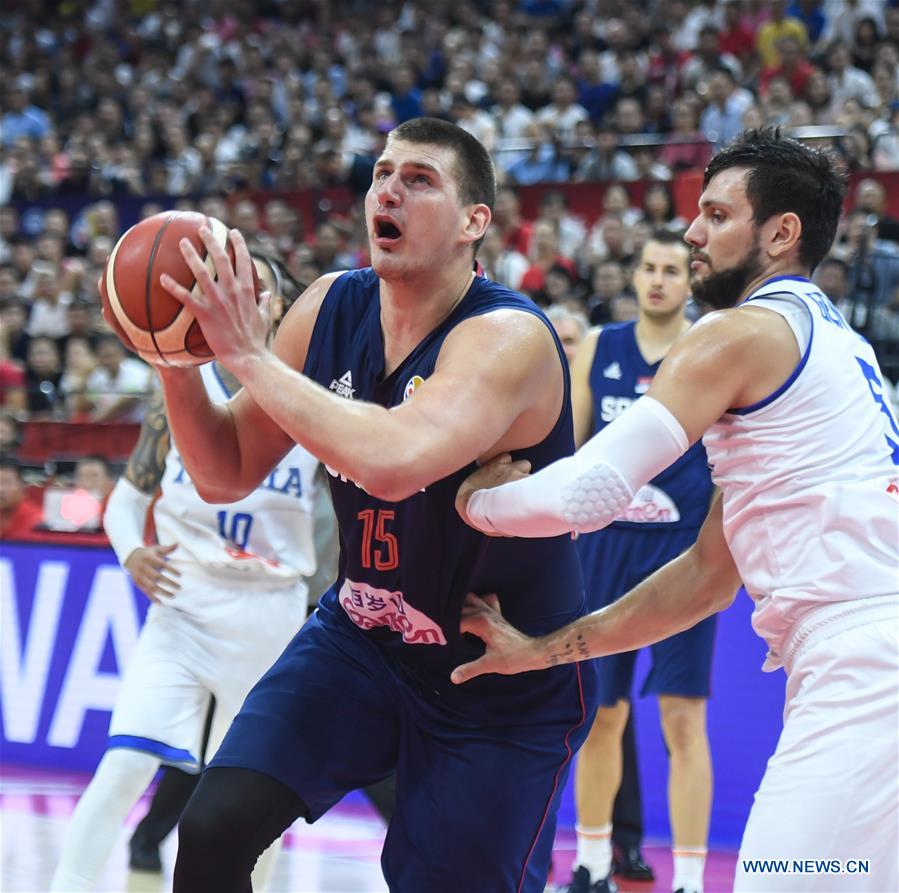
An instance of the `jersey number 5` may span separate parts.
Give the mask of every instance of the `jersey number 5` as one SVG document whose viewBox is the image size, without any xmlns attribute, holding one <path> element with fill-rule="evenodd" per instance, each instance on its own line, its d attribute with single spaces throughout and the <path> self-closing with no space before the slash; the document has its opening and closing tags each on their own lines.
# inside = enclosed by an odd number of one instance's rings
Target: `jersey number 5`
<svg viewBox="0 0 899 893">
<path fill-rule="evenodd" d="M 361 561 L 363 569 L 373 567 L 379 571 L 388 571 L 397 568 L 399 564 L 399 549 L 396 536 L 385 529 L 387 522 L 393 521 L 396 512 L 390 510 L 382 510 L 366 509 L 358 513 L 357 517 L 363 524 L 363 535 L 361 549 Z"/>
</svg>

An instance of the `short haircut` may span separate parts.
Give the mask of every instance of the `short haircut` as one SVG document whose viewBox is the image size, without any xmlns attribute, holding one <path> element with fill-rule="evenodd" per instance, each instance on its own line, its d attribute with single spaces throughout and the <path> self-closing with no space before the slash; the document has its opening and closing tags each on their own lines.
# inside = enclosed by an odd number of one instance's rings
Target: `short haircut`
<svg viewBox="0 0 899 893">
<path fill-rule="evenodd" d="M 690 247 L 684 239 L 685 231 L 659 228 L 652 231 L 641 249 L 640 256 L 638 260 L 642 260 L 642 254 L 648 244 L 653 243 L 665 245 L 673 245 L 681 247 L 685 250 L 685 258 L 689 257 Z"/>
<path fill-rule="evenodd" d="M 761 226 L 774 215 L 791 212 L 798 216 L 802 226 L 799 249 L 799 260 L 812 271 L 828 252 L 834 240 L 847 189 L 847 178 L 830 154 L 823 150 L 810 148 L 795 140 L 782 135 L 780 128 L 765 127 L 744 132 L 714 157 L 706 169 L 703 182 L 704 190 L 715 175 L 731 168 L 747 168 L 746 193 L 753 210 L 753 219 L 756 226 Z"/>
<path fill-rule="evenodd" d="M 460 127 L 447 121 L 435 118 L 414 118 L 401 124 L 390 132 L 390 138 L 412 143 L 444 146 L 452 150 L 456 159 L 455 172 L 460 198 L 464 204 L 485 204 L 493 211 L 496 197 L 496 183 L 493 163 L 487 150 L 476 138 Z"/>
<path fill-rule="evenodd" d="M 12 470 L 18 476 L 19 480 L 23 480 L 23 475 L 22 464 L 16 457 L 2 452 L 0 455 L 0 469 Z"/>
<path fill-rule="evenodd" d="M 80 457 L 76 462 L 76 467 L 82 466 L 83 464 L 90 463 L 98 464 L 103 468 L 106 475 L 111 479 L 115 479 L 115 474 L 111 462 L 103 455 L 95 453 L 91 453 Z"/>
</svg>

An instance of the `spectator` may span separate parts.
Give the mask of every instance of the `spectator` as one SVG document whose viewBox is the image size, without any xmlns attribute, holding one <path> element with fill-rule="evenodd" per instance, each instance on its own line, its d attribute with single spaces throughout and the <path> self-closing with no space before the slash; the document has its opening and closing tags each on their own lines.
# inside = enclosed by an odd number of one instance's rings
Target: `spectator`
<svg viewBox="0 0 899 893">
<path fill-rule="evenodd" d="M 706 139 L 714 145 L 716 150 L 720 149 L 739 134 L 742 130 L 742 117 L 748 107 L 752 106 L 753 97 L 747 90 L 738 87 L 730 69 L 721 66 L 711 71 L 708 82 L 708 102 L 700 117 L 699 128 Z"/>
<path fill-rule="evenodd" d="M 556 226 L 548 220 L 538 219 L 534 224 L 530 256 L 531 264 L 522 277 L 520 284 L 521 291 L 535 299 L 541 296 L 545 286 L 546 275 L 550 268 L 557 265 L 567 270 L 576 279 L 576 270 L 573 261 L 560 253 Z"/>
<path fill-rule="evenodd" d="M 834 110 L 841 108 L 847 99 L 854 99 L 866 108 L 876 107 L 878 103 L 878 95 L 872 78 L 865 72 L 851 65 L 851 59 L 848 47 L 840 40 L 831 43 L 827 51 L 826 59 L 828 70 L 828 81 Z"/>
<path fill-rule="evenodd" d="M 899 221 L 887 214 L 886 199 L 886 191 L 882 184 L 875 179 L 867 178 L 858 182 L 855 188 L 853 200 L 853 209 L 868 215 L 872 215 L 876 221 L 878 239 L 895 243 L 899 243 Z"/>
<path fill-rule="evenodd" d="M 615 315 L 613 311 L 615 301 L 624 295 L 627 284 L 627 280 L 625 270 L 621 263 L 616 260 L 602 260 L 594 267 L 591 279 L 592 292 L 587 299 L 587 308 L 590 325 L 601 325 L 614 321 Z"/>
<path fill-rule="evenodd" d="M 97 367 L 86 377 L 84 398 L 76 403 L 79 410 L 88 412 L 90 420 L 95 422 L 118 421 L 140 421 L 143 416 L 143 405 L 146 397 L 153 387 L 153 378 L 151 370 L 146 364 L 135 358 L 127 357 L 119 339 L 113 334 L 104 334 L 98 338 L 96 353 Z"/>
<path fill-rule="evenodd" d="M 876 53 L 880 40 L 880 34 L 877 20 L 870 16 L 865 16 L 856 20 L 852 49 L 852 66 L 871 75 L 876 59 Z"/>
<path fill-rule="evenodd" d="M 25 486 L 20 461 L 9 455 L 0 455 L 0 540 L 28 539 L 33 530 L 42 521 L 42 508 L 26 498 Z"/>
<path fill-rule="evenodd" d="M 10 412 L 0 413 L 0 455 L 6 455 L 15 453 L 20 448 L 22 440 L 22 434 L 21 425 L 16 415 Z"/>
<path fill-rule="evenodd" d="M 641 221 L 649 224 L 652 229 L 682 231 L 686 230 L 686 222 L 676 212 L 674 197 L 670 184 L 666 182 L 657 182 L 648 185 L 644 191 Z"/>
<path fill-rule="evenodd" d="M 827 18 L 821 7 L 821 0 L 793 0 L 787 11 L 787 15 L 802 22 L 806 29 L 810 43 L 814 47 L 822 37 L 827 24 Z"/>
<path fill-rule="evenodd" d="M 24 412 L 27 407 L 27 396 L 25 384 L 25 373 L 22 364 L 18 361 L 10 358 L 5 337 L 0 337 L 0 408 L 6 412 Z"/>
<path fill-rule="evenodd" d="M 781 39 L 788 36 L 793 37 L 798 41 L 803 50 L 808 48 L 808 35 L 805 25 L 798 19 L 786 15 L 786 0 L 768 0 L 768 20 L 759 28 L 756 38 L 756 45 L 760 58 L 762 68 L 773 68 L 780 65 L 782 61 L 779 48 Z"/>
<path fill-rule="evenodd" d="M 723 23 L 718 38 L 718 45 L 721 52 L 730 54 L 740 62 L 744 78 L 753 74 L 757 67 L 757 60 L 755 46 L 755 35 L 753 31 L 746 23 L 742 15 L 742 0 L 724 0 L 723 7 Z"/>
<path fill-rule="evenodd" d="M 62 373 L 59 347 L 55 340 L 47 336 L 37 336 L 29 339 L 26 368 L 26 381 L 27 407 L 30 414 L 36 417 L 53 415 L 60 407 L 60 398 L 59 387 Z"/>
<path fill-rule="evenodd" d="M 496 123 L 498 131 L 498 146 L 504 149 L 510 141 L 523 139 L 530 133 L 535 114 L 520 102 L 520 93 L 517 83 L 511 78 L 505 78 L 498 84 L 497 101 L 490 109 Z"/>
<path fill-rule="evenodd" d="M 529 256 L 533 226 L 533 222 L 525 219 L 521 212 L 521 205 L 518 191 L 511 187 L 501 187 L 497 191 L 492 222 L 501 232 L 504 248 L 511 248 L 526 256 Z"/>
<path fill-rule="evenodd" d="M 601 120 L 612 106 L 619 90 L 615 84 L 603 80 L 599 56 L 595 49 L 584 49 L 580 54 L 577 64 L 577 103 L 587 111 L 590 120 L 595 123 Z"/>
<path fill-rule="evenodd" d="M 494 281 L 507 286 L 515 290 L 520 290 L 521 279 L 530 265 L 526 256 L 515 249 L 504 247 L 502 233 L 496 225 L 491 225 L 486 232 L 477 256 L 486 276 Z"/>
<path fill-rule="evenodd" d="M 576 124 L 580 121 L 588 120 L 590 116 L 586 109 L 577 102 L 577 89 L 575 84 L 569 77 L 562 77 L 554 85 L 552 94 L 553 98 L 551 103 L 539 109 L 536 114 L 536 119 L 548 135 L 565 143 L 573 137 Z"/>
<path fill-rule="evenodd" d="M 560 253 L 570 258 L 576 257 L 579 253 L 585 240 L 587 231 L 583 220 L 578 216 L 570 212 L 568 200 L 564 192 L 556 190 L 551 190 L 546 192 L 541 196 L 540 203 L 539 219 L 549 220 L 555 227 L 557 233 Z"/>
<path fill-rule="evenodd" d="M 573 179 L 578 182 L 589 181 L 632 181 L 638 179 L 638 170 L 632 158 L 625 152 L 619 148 L 619 136 L 610 124 L 601 122 L 595 129 L 595 145 L 580 163 L 574 173 Z"/>
<path fill-rule="evenodd" d="M 62 293 L 59 281 L 51 265 L 45 261 L 36 261 L 33 268 L 33 300 L 27 330 L 30 337 L 43 336 L 54 338 L 62 338 L 68 334 L 68 308 L 71 301 L 71 294 L 67 292 Z"/>
<path fill-rule="evenodd" d="M 110 461 L 100 454 L 90 454 L 77 459 L 73 477 L 73 485 L 77 488 L 87 490 L 101 499 L 104 505 L 116 482 Z"/>
<path fill-rule="evenodd" d="M 98 364 L 89 339 L 81 335 L 72 334 L 66 340 L 63 373 L 60 381 L 59 388 L 67 410 L 75 418 L 87 411 L 87 380 Z"/>
<path fill-rule="evenodd" d="M 713 72 L 721 68 L 730 71 L 736 83 L 741 79 L 742 68 L 738 59 L 729 53 L 722 51 L 720 45 L 720 34 L 718 28 L 712 25 L 707 25 L 701 29 L 697 46 L 692 58 L 684 65 L 683 82 L 685 88 L 703 95 L 707 94 L 709 81 Z"/>
<path fill-rule="evenodd" d="M 703 170 L 712 156 L 712 147 L 699 128 L 696 102 L 685 96 L 675 102 L 673 109 L 674 130 L 667 138 L 666 143 L 659 154 L 659 160 L 675 174 L 688 170 Z"/>
<path fill-rule="evenodd" d="M 30 337 L 27 332 L 29 305 L 17 295 L 7 299 L 0 308 L 0 339 L 5 345 L 8 357 L 24 365 L 27 360 L 27 354 Z"/>
<path fill-rule="evenodd" d="M 552 324 L 562 344 L 569 366 L 573 361 L 579 346 L 587 332 L 588 322 L 584 313 L 578 309 L 573 309 L 565 303 L 552 303 L 545 313 Z"/>
<path fill-rule="evenodd" d="M 21 77 L 8 85 L 6 92 L 6 104 L 7 110 L 0 121 L 3 145 L 8 148 L 16 144 L 22 137 L 36 141 L 40 140 L 50 129 L 50 121 L 47 113 L 30 102 L 29 93 Z"/>
<path fill-rule="evenodd" d="M 787 80 L 793 97 L 798 98 L 804 96 L 809 81 L 814 71 L 799 40 L 795 36 L 785 35 L 778 43 L 778 52 L 781 60 L 777 65 L 763 68 L 759 78 L 759 91 L 763 96 L 767 93 L 768 85 L 773 77 L 781 77 Z"/>
</svg>

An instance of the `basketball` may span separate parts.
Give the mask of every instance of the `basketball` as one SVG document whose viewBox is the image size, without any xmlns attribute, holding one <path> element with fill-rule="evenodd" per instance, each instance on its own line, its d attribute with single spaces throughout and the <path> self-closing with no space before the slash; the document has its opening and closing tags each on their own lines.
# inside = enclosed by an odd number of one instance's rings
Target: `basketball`
<svg viewBox="0 0 899 893">
<path fill-rule="evenodd" d="M 222 221 L 194 212 L 167 211 L 146 218 L 128 230 L 112 249 L 100 280 L 100 289 L 105 315 L 126 347 L 148 362 L 159 365 L 194 366 L 209 362 L 214 357 L 192 312 L 164 289 L 159 280 L 164 272 L 185 288 L 192 291 L 199 287 L 179 248 L 180 240 L 187 237 L 212 273 L 214 265 L 199 234 L 199 228 L 206 223 L 234 265 L 234 250 L 229 238 L 229 229 Z M 259 297 L 259 282 L 254 270 L 257 302 Z"/>
</svg>

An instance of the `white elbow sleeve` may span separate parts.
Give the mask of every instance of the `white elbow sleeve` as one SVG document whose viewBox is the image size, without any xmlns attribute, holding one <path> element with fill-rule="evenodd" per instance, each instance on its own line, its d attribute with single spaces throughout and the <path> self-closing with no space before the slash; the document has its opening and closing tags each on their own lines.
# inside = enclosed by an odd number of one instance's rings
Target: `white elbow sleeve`
<svg viewBox="0 0 899 893">
<path fill-rule="evenodd" d="M 570 531 L 589 532 L 607 526 L 628 506 L 637 490 L 678 459 L 689 447 L 687 436 L 680 424 L 665 406 L 651 397 L 643 397 L 632 405 L 624 414 L 588 441 L 573 456 L 557 461 L 528 478 L 493 489 L 477 491 L 468 504 L 468 515 L 473 524 L 482 531 L 514 536 L 535 537 L 556 536 Z"/>
<path fill-rule="evenodd" d="M 134 550 L 143 546 L 147 511 L 153 498 L 142 492 L 123 476 L 119 478 L 110 495 L 104 515 L 104 530 L 119 561 L 123 566 Z"/>
</svg>

